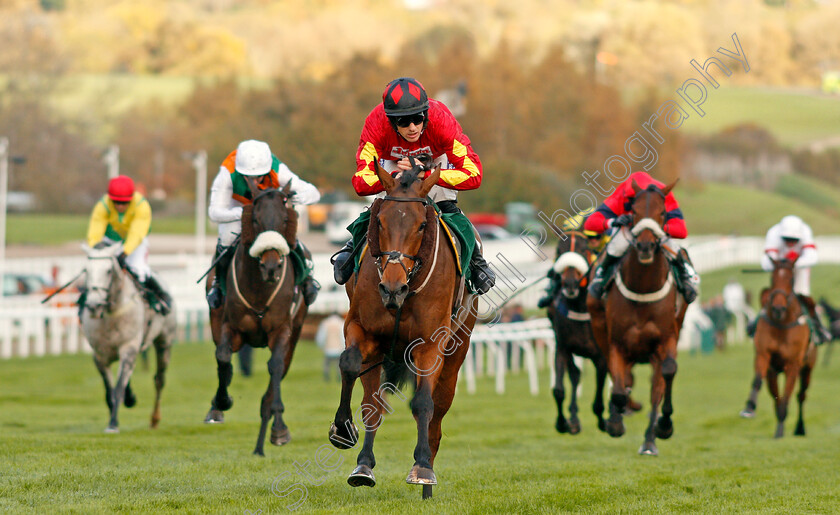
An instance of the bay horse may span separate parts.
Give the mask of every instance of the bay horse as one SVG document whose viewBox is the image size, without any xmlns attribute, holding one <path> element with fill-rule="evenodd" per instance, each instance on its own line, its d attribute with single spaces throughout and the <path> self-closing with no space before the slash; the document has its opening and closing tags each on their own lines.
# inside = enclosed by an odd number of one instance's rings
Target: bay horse
<svg viewBox="0 0 840 515">
<path fill-rule="evenodd" d="M 300 288 L 295 287 L 295 275 L 289 252 L 296 245 L 297 213 L 287 202 L 291 193 L 289 181 L 282 190 L 272 188 L 260 190 L 253 179 L 246 178 L 253 199 L 253 203 L 243 207 L 240 240 L 228 271 L 228 291 L 223 306 L 210 311 L 211 330 L 216 349 L 218 387 L 205 420 L 206 424 L 224 422 L 223 412 L 231 408 L 234 402 L 227 389 L 233 376 L 231 357 L 246 343 L 252 347 L 268 347 L 272 353 L 268 363 L 270 379 L 260 407 L 261 424 L 254 454 L 264 457 L 264 444 L 268 423 L 273 418 L 270 442 L 279 446 L 290 442 L 291 435 L 282 417 L 284 407 L 281 397 L 280 383 L 288 371 L 307 311 Z M 206 289 L 212 284 L 213 272 L 207 278 Z"/>
<path fill-rule="evenodd" d="M 459 299 L 456 294 L 463 286 L 463 276 L 459 278 L 456 260 L 446 241 L 446 232 L 426 194 L 440 178 L 439 165 L 424 179 L 428 166 L 417 164 L 412 160 L 412 168 L 393 178 L 376 163 L 376 173 L 387 194 L 371 206 L 366 248 L 357 276 L 345 286 L 351 304 L 344 325 L 346 347 L 339 360 L 342 380 L 340 403 L 329 431 L 330 442 L 341 450 L 355 446 L 359 434 L 352 420 L 350 403 L 355 380 L 360 377 L 364 390 L 360 417 L 365 425 L 364 443 L 348 482 L 353 487 L 375 485 L 373 444 L 384 410 L 390 413 L 392 409 L 380 398 L 384 390 L 405 398 L 399 390 L 400 378 L 413 380 L 415 392 L 410 404 L 417 426 L 417 441 L 414 452 L 414 463 L 406 479 L 409 484 L 423 485 L 423 498 L 431 497 L 431 486 L 438 483 L 432 467 L 440 445 L 442 420 L 452 404 L 458 373 L 469 347 L 469 339 L 476 320 L 477 298 L 468 291 Z M 384 364 L 385 382 L 380 382 Z"/>
<path fill-rule="evenodd" d="M 755 375 L 745 409 L 740 412 L 743 418 L 754 418 L 758 393 L 765 378 L 770 392 L 774 399 L 777 422 L 775 437 L 780 439 L 784 434 L 784 422 L 787 416 L 788 406 L 798 377 L 801 383 L 798 395 L 799 415 L 794 435 L 804 436 L 803 406 L 812 371 L 816 363 L 817 351 L 815 344 L 811 340 L 811 333 L 808 321 L 808 312 L 804 309 L 793 289 L 795 261 L 783 260 L 774 260 L 770 286 L 761 292 L 762 309 L 757 324 L 754 339 L 756 353 L 754 365 Z M 779 395 L 777 376 L 780 372 L 785 374 L 785 386 L 783 395 Z"/>
<path fill-rule="evenodd" d="M 136 397 L 131 388 L 130 381 L 135 366 L 137 355 L 154 344 L 157 360 L 155 380 L 156 397 L 149 427 L 156 428 L 160 420 L 160 400 L 176 328 L 176 316 L 174 306 L 166 316 L 159 314 L 143 301 L 143 297 L 128 272 L 120 267 L 116 257 L 122 252 L 122 243 L 108 246 L 102 245 L 92 249 L 83 245 L 87 258 L 84 274 L 86 278 L 84 303 L 81 307 L 80 317 L 83 334 L 93 349 L 94 362 L 103 380 L 110 417 L 105 433 L 119 433 L 118 410 L 121 403 L 130 408 L 136 404 Z M 115 385 L 109 366 L 119 360 L 119 372 Z"/>
<path fill-rule="evenodd" d="M 604 300 L 588 297 L 587 306 L 591 315 L 593 333 L 600 349 L 606 358 L 613 383 L 606 430 L 611 437 L 621 437 L 624 433 L 623 413 L 629 398 L 626 388 L 631 367 L 638 363 L 650 363 L 652 367 L 651 408 L 649 423 L 639 453 L 643 455 L 658 455 L 655 438 L 667 439 L 673 435 L 673 422 L 672 387 L 677 368 L 677 341 L 687 306 L 675 287 L 666 252 L 671 252 L 660 243 L 664 236 L 665 198 L 675 185 L 676 181 L 662 188 L 652 185 L 642 190 L 634 180 L 632 186 L 635 193 L 631 208 L 633 224 L 629 230 L 633 241 L 619 265 L 613 282 L 607 289 Z M 664 399 L 660 416 L 659 405 Z"/>
<path fill-rule="evenodd" d="M 573 354 L 592 360 L 596 370 L 596 383 L 595 398 L 592 408 L 598 420 L 598 429 L 605 431 L 603 391 L 608 370 L 606 360 L 594 340 L 590 323 L 591 319 L 586 307 L 587 292 L 585 282 L 590 266 L 592 252 L 588 247 L 587 238 L 582 232 L 572 231 L 558 243 L 557 252 L 558 257 L 553 266 L 559 285 L 556 296 L 547 307 L 547 313 L 555 334 L 555 382 L 553 390 L 558 412 L 555 428 L 560 433 L 578 434 L 581 428 L 578 416 L 577 393 L 581 372 L 573 360 Z M 569 419 L 564 418 L 563 403 L 565 398 L 564 379 L 567 369 L 571 387 L 571 395 L 569 407 Z"/>
</svg>

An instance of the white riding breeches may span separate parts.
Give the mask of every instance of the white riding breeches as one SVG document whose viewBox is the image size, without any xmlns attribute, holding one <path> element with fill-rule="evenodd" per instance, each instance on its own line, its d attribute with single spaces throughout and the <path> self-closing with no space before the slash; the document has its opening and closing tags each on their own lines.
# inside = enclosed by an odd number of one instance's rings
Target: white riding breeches
<svg viewBox="0 0 840 515">
<path fill-rule="evenodd" d="M 240 220 L 235 220 L 235 221 L 220 223 L 218 225 L 219 242 L 224 246 L 228 246 L 232 245 L 238 235 L 241 231 L 241 224 Z"/>
<path fill-rule="evenodd" d="M 148 264 L 148 256 L 149 252 L 148 243 L 148 238 L 144 238 L 134 251 L 126 257 L 126 265 L 137 278 L 142 282 L 146 280 L 150 274 L 151 270 Z M 111 244 L 118 243 L 118 241 L 112 240 L 110 238 L 104 237 L 102 241 Z"/>
<path fill-rule="evenodd" d="M 794 284 L 793 288 L 795 293 L 800 295 L 809 296 L 810 298 L 810 268 L 806 267 L 802 268 L 794 268 Z"/>
<path fill-rule="evenodd" d="M 606 247 L 606 252 L 613 257 L 622 257 L 627 251 L 632 242 L 633 238 L 629 228 L 625 226 L 619 229 L 612 237 Z M 666 236 L 660 240 L 660 244 L 665 245 L 669 248 L 674 251 L 674 254 L 667 252 L 665 253 L 669 261 L 673 260 L 682 247 L 678 240 Z"/>
</svg>

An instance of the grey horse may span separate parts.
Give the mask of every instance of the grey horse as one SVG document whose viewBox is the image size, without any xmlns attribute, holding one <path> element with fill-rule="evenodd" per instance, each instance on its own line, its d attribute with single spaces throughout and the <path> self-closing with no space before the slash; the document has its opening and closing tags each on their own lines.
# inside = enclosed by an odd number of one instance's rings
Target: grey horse
<svg viewBox="0 0 840 515">
<path fill-rule="evenodd" d="M 121 243 L 97 249 L 83 246 L 88 258 L 85 269 L 86 283 L 86 295 L 81 314 L 82 330 L 94 353 L 94 362 L 103 380 L 106 391 L 106 401 L 110 414 L 110 421 L 105 433 L 119 433 L 118 410 L 121 403 L 129 408 L 135 405 L 136 399 L 129 382 L 139 353 L 154 344 L 157 357 L 157 370 L 155 375 L 156 397 L 155 405 L 151 418 L 151 428 L 157 427 L 160 417 L 160 399 L 176 328 L 175 308 L 165 317 L 150 308 L 129 273 L 121 269 L 116 257 L 122 250 Z M 119 360 L 119 372 L 114 386 L 110 365 Z"/>
</svg>

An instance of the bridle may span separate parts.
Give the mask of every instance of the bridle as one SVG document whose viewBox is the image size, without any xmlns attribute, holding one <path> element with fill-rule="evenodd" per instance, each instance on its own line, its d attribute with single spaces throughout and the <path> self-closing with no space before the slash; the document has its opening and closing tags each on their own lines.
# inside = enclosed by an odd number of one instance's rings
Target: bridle
<svg viewBox="0 0 840 515">
<path fill-rule="evenodd" d="M 95 291 L 104 292 L 105 298 L 105 311 L 110 312 L 112 311 L 120 290 L 120 281 L 116 280 L 112 277 L 108 286 L 104 287 L 96 285 L 91 286 L 87 286 L 87 292 Z M 117 264 L 116 257 L 112 256 L 90 257 L 89 255 L 88 260 L 107 260 L 111 261 L 111 271 L 116 271 L 118 275 L 122 271 Z M 94 307 L 87 303 L 91 296 L 87 296 L 85 302 L 85 308 L 92 311 Z M 85 269 L 86 276 L 89 275 Z"/>
</svg>

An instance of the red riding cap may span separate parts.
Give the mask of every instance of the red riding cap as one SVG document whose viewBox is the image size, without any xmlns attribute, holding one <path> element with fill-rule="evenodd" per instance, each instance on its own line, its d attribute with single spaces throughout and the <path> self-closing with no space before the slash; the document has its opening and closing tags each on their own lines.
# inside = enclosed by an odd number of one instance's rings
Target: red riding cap
<svg viewBox="0 0 840 515">
<path fill-rule="evenodd" d="M 109 181 L 108 190 L 108 195 L 111 200 L 117 202 L 127 202 L 131 201 L 135 190 L 134 182 L 130 177 L 124 176 L 117 176 Z"/>
</svg>

